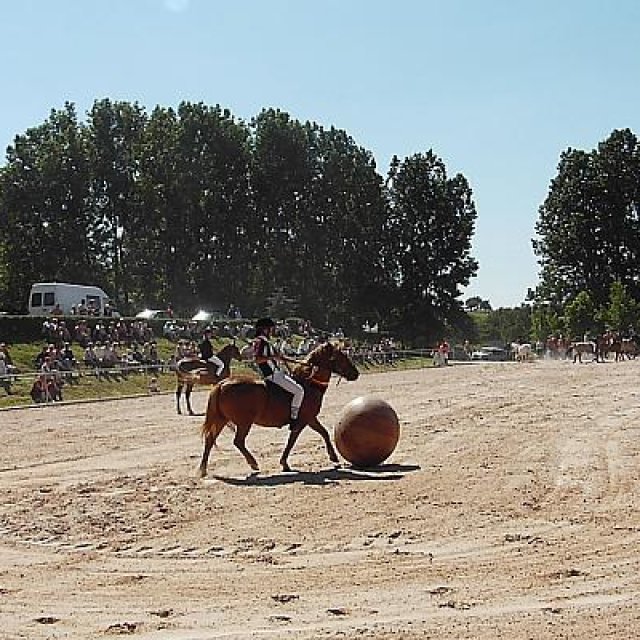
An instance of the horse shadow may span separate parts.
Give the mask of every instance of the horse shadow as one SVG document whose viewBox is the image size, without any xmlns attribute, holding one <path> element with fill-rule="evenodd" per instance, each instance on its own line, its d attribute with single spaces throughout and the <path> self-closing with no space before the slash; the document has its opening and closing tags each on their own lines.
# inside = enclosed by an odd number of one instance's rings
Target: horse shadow
<svg viewBox="0 0 640 640">
<path fill-rule="evenodd" d="M 335 467 L 331 469 L 316 472 L 298 471 L 282 472 L 272 475 L 261 475 L 258 471 L 242 478 L 236 478 L 217 475 L 211 475 L 211 478 L 231 486 L 241 486 L 264 487 L 269 488 L 297 483 L 314 486 L 325 486 L 336 485 L 343 481 L 396 481 L 402 479 L 406 473 L 416 471 L 422 468 L 418 465 L 387 464 L 369 468 L 362 468 L 353 466 L 341 467 Z"/>
</svg>

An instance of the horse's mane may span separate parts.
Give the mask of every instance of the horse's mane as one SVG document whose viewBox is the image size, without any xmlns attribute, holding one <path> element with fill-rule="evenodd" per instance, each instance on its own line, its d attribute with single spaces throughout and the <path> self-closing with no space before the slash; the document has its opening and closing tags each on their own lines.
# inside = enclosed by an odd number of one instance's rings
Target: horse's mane
<svg viewBox="0 0 640 640">
<path fill-rule="evenodd" d="M 330 342 L 325 342 L 316 347 L 306 355 L 303 361 L 297 364 L 292 370 L 292 374 L 295 378 L 303 380 L 310 377 L 313 368 L 319 364 L 317 360 L 322 358 L 322 356 L 329 357 L 337 347 L 337 346 Z"/>
</svg>

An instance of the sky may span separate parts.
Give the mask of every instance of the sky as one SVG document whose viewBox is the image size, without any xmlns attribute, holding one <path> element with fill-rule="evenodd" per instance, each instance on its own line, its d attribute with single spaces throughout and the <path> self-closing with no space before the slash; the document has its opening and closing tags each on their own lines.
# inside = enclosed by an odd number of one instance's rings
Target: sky
<svg viewBox="0 0 640 640">
<path fill-rule="evenodd" d="M 556 173 L 561 152 L 568 148 L 592 150 L 616 129 L 628 128 L 640 136 L 640 2 L 633 0 L 180 0 L 0 0 L 0 49 L 2 53 L 0 116 L 0 164 L 6 163 L 5 150 L 19 134 L 46 121 L 51 111 L 73 102 L 82 121 L 95 101 L 105 98 L 139 103 L 150 113 L 155 106 L 174 107 L 183 101 L 220 105 L 245 122 L 270 106 L 283 110 L 296 119 L 345 130 L 357 144 L 371 152 L 383 177 L 394 154 L 401 159 L 431 150 L 444 161 L 449 177 L 461 172 L 470 183 L 478 215 L 471 251 L 480 268 L 461 298 L 480 296 L 495 308 L 519 306 L 538 281 L 538 263 L 531 246 L 539 213 Z"/>
</svg>

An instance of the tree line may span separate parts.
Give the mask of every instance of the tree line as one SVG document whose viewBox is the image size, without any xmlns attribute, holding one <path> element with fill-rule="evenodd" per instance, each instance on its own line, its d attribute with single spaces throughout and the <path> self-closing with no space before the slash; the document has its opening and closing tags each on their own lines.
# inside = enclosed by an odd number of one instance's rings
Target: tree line
<svg viewBox="0 0 640 640">
<path fill-rule="evenodd" d="M 343 130 L 298 121 L 278 109 L 266 109 L 246 123 L 221 106 L 184 102 L 175 109 L 157 106 L 149 114 L 140 104 L 103 99 L 94 104 L 81 122 L 73 102 L 51 112 L 48 120 L 16 136 L 0 174 L 0 309 L 22 311 L 32 282 L 56 280 L 98 285 L 106 289 L 123 312 L 170 302 L 176 310 L 240 308 L 246 317 L 264 314 L 310 317 L 319 326 L 352 328 L 373 322 L 401 337 L 435 334 L 444 326 L 466 322 L 459 294 L 479 268 L 470 253 L 476 214 L 471 188 L 463 174 L 448 176 L 445 164 L 432 150 L 402 159 L 395 157 L 383 179 L 371 154 Z"/>
<path fill-rule="evenodd" d="M 319 325 L 350 330 L 373 323 L 401 337 L 436 338 L 444 331 L 474 332 L 459 296 L 461 290 L 479 270 L 470 250 L 477 216 L 470 185 L 462 174 L 450 177 L 442 160 L 431 150 L 402 159 L 394 157 L 384 178 L 379 172 L 372 155 L 343 130 L 296 120 L 278 109 L 265 109 L 247 123 L 220 106 L 183 102 L 176 109 L 157 106 L 149 113 L 137 103 L 97 100 L 81 122 L 72 102 L 50 113 L 48 120 L 16 136 L 0 169 L 0 310 L 23 311 L 31 283 L 46 280 L 95 284 L 107 289 L 123 312 L 171 302 L 176 310 L 240 308 L 245 315 L 306 316 Z M 561 154 L 556 175 L 539 210 L 532 245 L 540 265 L 539 283 L 529 291 L 523 309 L 493 311 L 488 301 L 472 298 L 466 309 L 486 311 L 494 320 L 493 336 L 516 332 L 538 339 L 544 333 L 629 324 L 638 328 L 640 292 L 640 146 L 632 130 L 615 130 L 592 151 L 569 148 Z"/>
</svg>

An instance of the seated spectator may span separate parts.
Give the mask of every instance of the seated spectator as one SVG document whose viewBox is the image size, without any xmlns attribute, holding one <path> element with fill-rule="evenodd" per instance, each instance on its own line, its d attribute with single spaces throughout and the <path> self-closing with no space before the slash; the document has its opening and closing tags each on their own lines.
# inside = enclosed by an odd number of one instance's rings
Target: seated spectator
<svg viewBox="0 0 640 640">
<path fill-rule="evenodd" d="M 17 369 L 14 365 L 12 357 L 10 354 L 8 345 L 3 342 L 0 345 L 0 353 L 4 353 L 4 358 L 9 374 L 17 373 Z"/>
<path fill-rule="evenodd" d="M 69 342 L 65 342 L 63 349 L 60 353 L 60 357 L 61 361 L 67 370 L 71 370 L 77 366 L 77 361 L 74 354 Z"/>
<path fill-rule="evenodd" d="M 91 333 L 86 321 L 82 320 L 75 325 L 74 330 L 74 334 L 73 338 L 83 349 L 86 348 L 91 339 Z"/>
<path fill-rule="evenodd" d="M 40 351 L 34 359 L 34 365 L 38 370 L 44 364 L 45 360 L 49 353 L 49 349 L 48 345 L 43 345 Z"/>
<path fill-rule="evenodd" d="M 100 360 L 95 350 L 93 343 L 89 342 L 86 347 L 84 353 L 83 361 L 86 366 L 93 369 L 96 369 L 100 367 Z"/>
<path fill-rule="evenodd" d="M 158 355 L 157 346 L 156 342 L 149 342 L 144 344 L 143 349 L 143 361 L 145 365 L 148 365 L 150 371 L 154 371 L 157 369 L 155 367 L 161 363 Z"/>
<path fill-rule="evenodd" d="M 116 345 L 109 342 L 107 342 L 104 347 L 102 358 L 102 362 L 105 367 L 113 367 L 118 364 L 119 356 L 117 350 Z"/>
<path fill-rule="evenodd" d="M 130 351 L 130 356 L 133 361 L 139 364 L 143 362 L 143 355 L 138 344 L 134 342 Z"/>
<path fill-rule="evenodd" d="M 47 355 L 40 369 L 40 374 L 39 379 L 41 392 L 44 396 L 44 401 L 62 401 L 62 380 L 57 369 L 56 369 L 51 355 Z"/>
</svg>

